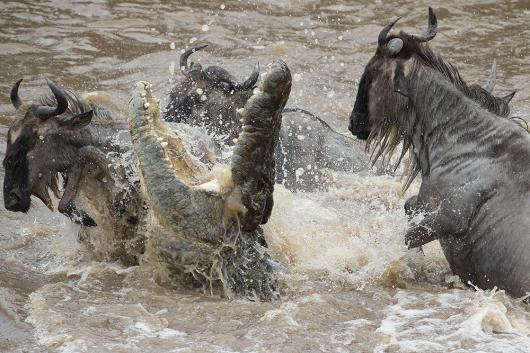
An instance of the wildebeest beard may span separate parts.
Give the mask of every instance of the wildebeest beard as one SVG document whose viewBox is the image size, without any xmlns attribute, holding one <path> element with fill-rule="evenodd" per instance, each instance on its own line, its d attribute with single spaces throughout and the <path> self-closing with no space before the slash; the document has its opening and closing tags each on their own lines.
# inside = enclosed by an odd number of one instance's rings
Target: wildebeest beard
<svg viewBox="0 0 530 353">
<path fill-rule="evenodd" d="M 356 134 L 359 138 L 367 140 L 365 145 L 366 151 L 371 152 L 371 160 L 373 165 L 382 157 L 382 165 L 395 172 L 407 154 L 409 155 L 409 163 L 404 174 L 406 179 L 403 185 L 403 191 L 407 190 L 413 181 L 421 170 L 417 155 L 413 152 L 411 134 L 404 133 L 402 125 L 396 123 L 396 118 L 401 114 L 415 114 L 410 110 L 404 110 L 398 109 L 399 104 L 395 102 L 389 102 L 383 99 L 377 103 L 397 107 L 392 115 L 384 118 L 369 127 L 369 132 L 361 130 L 369 124 L 368 119 L 369 96 L 372 80 L 372 67 L 368 64 L 359 84 L 358 92 L 351 118 L 349 128 L 352 133 L 354 128 L 361 128 Z M 424 65 L 437 71 L 466 96 L 471 99 L 490 112 L 506 119 L 510 113 L 509 103 L 515 92 L 511 93 L 504 97 L 498 97 L 479 85 L 467 85 L 454 65 L 444 61 L 442 57 L 434 53 L 427 44 L 421 44 L 416 47 L 415 56 L 418 65 Z M 394 153 L 402 142 L 401 153 L 395 163 L 391 166 L 391 159 Z M 354 115 L 361 117 L 366 117 L 366 119 L 357 119 L 357 126 L 353 126 Z M 413 117 L 399 119 L 403 121 L 414 121 Z M 396 100 L 396 95 L 386 97 L 392 101 Z"/>
</svg>

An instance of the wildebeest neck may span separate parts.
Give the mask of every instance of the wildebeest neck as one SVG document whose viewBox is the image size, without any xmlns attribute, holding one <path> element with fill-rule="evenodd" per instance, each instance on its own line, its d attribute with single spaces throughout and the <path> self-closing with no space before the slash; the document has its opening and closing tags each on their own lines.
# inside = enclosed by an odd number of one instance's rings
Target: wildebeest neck
<svg viewBox="0 0 530 353">
<path fill-rule="evenodd" d="M 463 155 L 468 157 L 477 153 L 477 146 L 483 144 L 487 146 L 491 145 L 491 140 L 487 143 L 483 140 L 495 138 L 492 135 L 495 122 L 506 124 L 508 130 L 515 128 L 515 133 L 524 133 L 523 129 L 513 126 L 509 121 L 501 119 L 483 109 L 460 90 L 457 86 L 438 71 L 424 65 L 420 62 L 415 62 L 412 66 L 408 78 L 411 89 L 411 93 L 409 97 L 415 117 L 415 121 L 402 121 L 398 123 L 405 138 L 412 142 L 417 162 L 423 175 L 429 174 L 438 166 L 445 164 L 444 160 L 448 158 L 458 158 Z M 495 133 L 499 133 L 497 129 Z"/>
<path fill-rule="evenodd" d="M 484 90 L 474 90 L 470 88 L 462 78 L 457 68 L 448 62 L 444 61 L 442 57 L 433 52 L 427 44 L 419 46 L 416 53 L 418 58 L 421 63 L 437 71 L 463 93 L 469 98 L 475 101 L 490 112 L 503 117 L 508 117 L 510 110 L 508 102 L 499 97 L 497 97 Z"/>
</svg>

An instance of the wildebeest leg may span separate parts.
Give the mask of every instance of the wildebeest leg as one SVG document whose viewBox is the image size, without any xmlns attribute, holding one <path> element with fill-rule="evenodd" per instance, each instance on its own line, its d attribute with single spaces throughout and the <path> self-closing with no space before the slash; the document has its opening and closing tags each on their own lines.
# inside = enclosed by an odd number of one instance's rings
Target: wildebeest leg
<svg viewBox="0 0 530 353">
<path fill-rule="evenodd" d="M 418 195 L 413 195 L 405 201 L 404 208 L 406 214 L 409 218 L 411 217 L 419 211 L 418 202 Z"/>
<path fill-rule="evenodd" d="M 418 247 L 440 238 L 456 234 L 458 231 L 457 226 L 454 220 L 446 215 L 441 209 L 440 211 L 428 215 L 418 224 L 410 227 L 405 236 L 405 243 L 408 245 L 409 249 Z"/>
<path fill-rule="evenodd" d="M 69 217 L 74 222 L 86 226 L 97 226 L 96 222 L 85 212 L 77 208 L 74 201 L 78 191 L 78 187 L 81 180 L 87 173 L 89 167 L 99 167 L 106 174 L 110 177 L 111 176 L 108 166 L 109 161 L 106 159 L 105 154 L 95 147 L 88 146 L 81 149 L 80 157 L 68 175 L 68 181 L 58 207 L 58 211 Z"/>
<path fill-rule="evenodd" d="M 424 196 L 427 194 L 421 190 L 418 195 L 414 195 L 407 199 L 404 205 L 405 212 L 409 219 L 416 215 L 420 213 L 430 213 L 440 206 L 441 202 L 440 198 L 436 194 L 428 193 L 429 196 Z M 422 193 L 422 197 L 418 196 Z"/>
</svg>

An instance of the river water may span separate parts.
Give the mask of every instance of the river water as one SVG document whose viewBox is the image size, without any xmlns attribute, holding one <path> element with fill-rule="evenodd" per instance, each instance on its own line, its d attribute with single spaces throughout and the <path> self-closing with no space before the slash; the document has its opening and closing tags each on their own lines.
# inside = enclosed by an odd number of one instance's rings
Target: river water
<svg viewBox="0 0 530 353">
<path fill-rule="evenodd" d="M 405 249 L 403 237 L 408 224 L 402 209 L 404 200 L 418 189 L 417 183 L 403 196 L 399 174 L 392 176 L 339 175 L 336 186 L 328 192 L 294 194 L 279 186 L 275 190 L 275 210 L 265 229 L 272 255 L 285 266 L 282 299 L 271 304 L 226 299 L 158 286 L 142 268 L 95 261 L 88 250 L 76 240 L 77 228 L 61 215 L 49 211 L 36 200 L 28 214 L 11 213 L 0 207 L 0 352 L 504 352 L 530 352 L 530 308 L 501 292 L 460 289 L 452 277 L 438 244 L 428 244 L 422 253 Z M 44 76 L 76 91 L 105 90 L 124 103 L 132 84 L 140 79 L 152 82 L 156 96 L 166 98 L 177 75 L 171 73 L 182 47 L 206 42 L 210 48 L 194 56 L 206 65 L 219 64 L 241 77 L 248 75 L 256 62 L 266 64 L 276 57 L 286 60 L 295 76 L 289 105 L 305 108 L 324 118 L 337 130 L 345 133 L 360 73 L 374 51 L 378 32 L 393 16 L 403 16 L 399 28 L 419 31 L 426 27 L 428 4 L 436 8 L 440 32 L 431 45 L 457 66 L 468 83 L 485 82 L 493 57 L 498 62 L 498 95 L 517 88 L 511 111 L 522 116 L 530 117 L 530 3 L 526 1 L 449 0 L 343 1 L 172 1 L 55 0 L 0 2 L 0 154 L 4 154 L 7 127 L 14 110 L 9 101 L 9 88 L 19 78 L 25 78 L 19 93 L 27 101 L 46 91 Z"/>
</svg>

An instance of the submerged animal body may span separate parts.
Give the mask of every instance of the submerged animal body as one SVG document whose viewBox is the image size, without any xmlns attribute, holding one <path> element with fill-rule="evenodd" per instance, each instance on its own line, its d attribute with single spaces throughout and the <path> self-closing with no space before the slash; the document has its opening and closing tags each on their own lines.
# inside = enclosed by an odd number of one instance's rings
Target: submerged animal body
<svg viewBox="0 0 530 353">
<path fill-rule="evenodd" d="M 438 239 L 451 268 L 463 281 L 485 289 L 496 286 L 516 296 L 524 296 L 530 291 L 530 172 L 527 167 L 530 162 L 530 134 L 507 119 L 500 119 L 502 102 L 490 94 L 481 96 L 485 101 L 476 99 L 455 68 L 433 52 L 425 43 L 435 37 L 437 21 L 433 11 L 429 7 L 429 28 L 423 35 L 411 35 L 406 33 L 388 34 L 396 21 L 391 22 L 379 35 L 377 52 L 367 65 L 360 83 L 354 109 L 350 121 L 350 129 L 354 135 L 376 142 L 381 149 L 392 149 L 397 140 L 402 140 L 406 149 L 412 149 L 416 172 L 421 173 L 421 186 L 416 199 L 408 205 L 411 210 L 425 212 L 425 218 L 408 230 L 405 239 L 410 248 L 414 248 Z"/>
<path fill-rule="evenodd" d="M 368 157 L 357 142 L 352 138 L 336 132 L 325 122 L 311 113 L 299 108 L 287 108 L 284 112 L 284 123 L 280 132 L 278 147 L 275 152 L 276 164 L 276 182 L 282 184 L 291 190 L 311 191 L 326 188 L 334 178 L 334 172 L 357 172 L 369 170 Z M 183 77 L 175 86 L 170 94 L 170 99 L 164 115 L 164 120 L 184 123 L 205 128 L 208 134 L 215 136 L 220 144 L 233 145 L 233 139 L 237 138 L 241 125 L 238 109 L 244 105 L 252 93 L 259 72 L 256 67 L 249 78 L 242 83 L 239 82 L 223 68 L 212 66 L 203 70 L 199 63 L 188 63 L 188 57 L 196 51 L 206 47 L 205 45 L 186 49 L 179 59 Z"/>
</svg>

